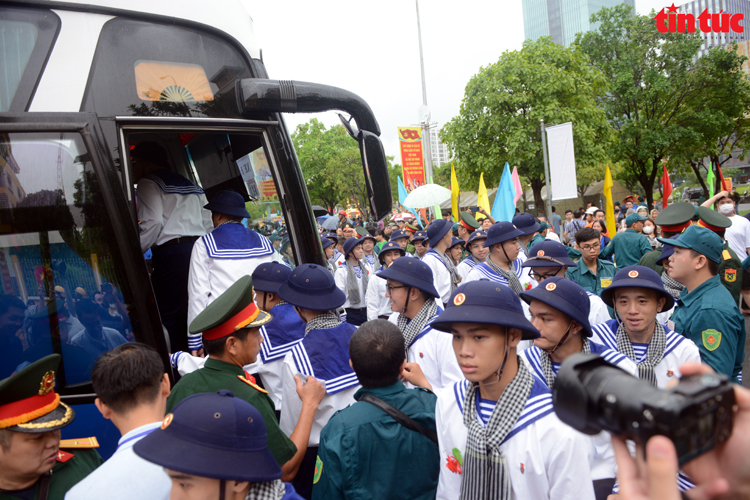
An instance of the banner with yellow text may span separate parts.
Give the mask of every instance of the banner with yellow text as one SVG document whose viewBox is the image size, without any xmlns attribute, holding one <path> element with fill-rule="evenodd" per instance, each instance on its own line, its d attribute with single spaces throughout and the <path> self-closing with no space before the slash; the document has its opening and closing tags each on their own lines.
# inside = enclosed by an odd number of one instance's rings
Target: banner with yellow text
<svg viewBox="0 0 750 500">
<path fill-rule="evenodd" d="M 398 127 L 398 133 L 401 156 L 402 160 L 403 180 L 405 187 L 408 192 L 425 184 L 425 176 L 422 135 L 422 129 L 419 127 Z"/>
</svg>

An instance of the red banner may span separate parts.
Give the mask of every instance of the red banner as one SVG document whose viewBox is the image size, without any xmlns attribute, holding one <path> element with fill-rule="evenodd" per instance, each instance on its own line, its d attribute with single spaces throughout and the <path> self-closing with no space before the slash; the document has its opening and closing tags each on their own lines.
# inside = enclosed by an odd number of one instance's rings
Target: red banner
<svg viewBox="0 0 750 500">
<path fill-rule="evenodd" d="M 425 176 L 423 151 L 422 130 L 420 127 L 398 127 L 399 141 L 402 161 L 403 177 L 403 182 L 408 192 L 425 184 Z"/>
</svg>

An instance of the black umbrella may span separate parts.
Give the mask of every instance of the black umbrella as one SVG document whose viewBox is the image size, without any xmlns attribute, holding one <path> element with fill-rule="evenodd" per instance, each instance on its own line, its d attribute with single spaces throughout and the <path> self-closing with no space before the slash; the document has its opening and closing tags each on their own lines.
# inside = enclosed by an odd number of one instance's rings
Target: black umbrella
<svg viewBox="0 0 750 500">
<path fill-rule="evenodd" d="M 320 206 L 315 205 L 311 207 L 313 208 L 312 209 L 316 218 L 325 215 L 330 215 L 327 209 L 324 208 Z"/>
</svg>

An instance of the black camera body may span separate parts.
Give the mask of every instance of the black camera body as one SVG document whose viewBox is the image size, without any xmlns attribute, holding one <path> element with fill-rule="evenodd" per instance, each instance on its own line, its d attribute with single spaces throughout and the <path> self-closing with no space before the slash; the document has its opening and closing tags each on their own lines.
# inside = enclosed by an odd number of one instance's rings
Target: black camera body
<svg viewBox="0 0 750 500">
<path fill-rule="evenodd" d="M 735 401 L 733 387 L 725 376 L 712 373 L 681 378 L 677 386 L 667 390 L 661 390 L 609 363 L 596 354 L 578 353 L 565 360 L 556 379 L 552 392 L 555 412 L 562 421 L 584 434 L 595 435 L 603 430 L 644 445 L 653 435 L 663 435 L 674 441 L 680 465 L 710 450 L 730 437 L 732 431 Z"/>
</svg>

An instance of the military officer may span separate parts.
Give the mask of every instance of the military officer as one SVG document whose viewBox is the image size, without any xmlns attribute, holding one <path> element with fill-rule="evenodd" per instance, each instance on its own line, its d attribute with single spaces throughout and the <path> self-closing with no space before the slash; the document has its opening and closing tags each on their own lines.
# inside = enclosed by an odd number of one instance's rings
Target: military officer
<svg viewBox="0 0 750 500">
<path fill-rule="evenodd" d="M 618 271 L 625 267 L 637 264 L 643 256 L 652 250 L 651 246 L 647 238 L 639 232 L 642 227 L 643 223 L 648 218 L 636 214 L 632 214 L 626 217 L 626 224 L 627 228 L 624 232 L 615 234 L 610 242 L 600 253 L 600 258 L 606 259 L 614 254 Z"/>
<path fill-rule="evenodd" d="M 460 212 L 460 217 L 457 222 L 457 227 L 456 236 L 462 239 L 466 242 L 468 242 L 469 238 L 474 231 L 480 228 L 479 222 L 473 217 L 471 213 L 467 211 Z M 466 249 L 462 255 L 462 260 L 466 258 L 469 254 L 468 249 Z"/>
<path fill-rule="evenodd" d="M 669 238 L 680 233 L 698 219 L 697 209 L 693 204 L 686 202 L 677 202 L 668 206 L 661 211 L 655 220 L 661 231 L 661 237 Z M 660 260 L 660 250 L 652 250 L 645 255 L 639 260 L 638 265 L 651 268 L 661 276 L 663 272 L 663 267 L 657 264 L 657 260 Z"/>
<path fill-rule="evenodd" d="M 701 360 L 710 366 L 717 372 L 726 374 L 731 380 L 738 382 L 744 358 L 745 332 L 744 319 L 728 290 L 722 286 L 718 275 L 723 249 L 721 238 L 713 232 L 703 227 L 690 226 L 676 239 L 659 238 L 663 244 L 675 247 L 673 255 L 669 258 L 670 276 L 685 286 L 681 294 L 671 320 L 675 330 L 680 332 L 695 343 L 700 349 Z"/>
<path fill-rule="evenodd" d="M 60 400 L 60 396 L 54 391 L 56 374 L 61 360 L 61 355 L 52 354 L 34 362 L 7 378 L 0 381 L 0 500 L 62 500 L 67 491 L 104 462 L 94 448 L 99 446 L 95 438 L 61 441 L 60 429 L 70 424 L 75 416 L 74 410 Z M 72 448 L 76 451 L 67 451 Z"/>
<path fill-rule="evenodd" d="M 217 393 L 197 394 L 184 399 L 165 417 L 160 427 L 135 444 L 133 448 L 136 454 L 146 460 L 162 466 L 172 481 L 172 499 L 187 500 L 243 500 L 247 499 L 270 500 L 303 500 L 290 484 L 282 482 L 282 472 L 267 444 L 267 420 L 256 408 L 227 390 L 222 390 Z"/>
<path fill-rule="evenodd" d="M 748 284 L 743 283 L 742 263 L 735 251 L 731 249 L 725 237 L 726 230 L 731 226 L 732 222 L 730 218 L 707 207 L 701 206 L 697 208 L 698 218 L 697 225 L 708 229 L 714 232 L 722 239 L 723 247 L 718 275 L 722 283 L 731 294 L 735 302 L 739 304 L 739 299 L 743 290 Z"/>
<path fill-rule="evenodd" d="M 282 469 L 285 479 L 290 480 L 295 476 L 304 456 L 307 445 L 306 437 L 309 433 L 314 415 L 324 394 L 324 389 L 313 377 L 307 377 L 304 387 L 301 380 L 296 380 L 299 397 L 306 403 L 290 439 L 280 429 L 274 413 L 274 404 L 267 391 L 259 387 L 243 367 L 257 360 L 262 339 L 259 328 L 274 319 L 270 314 L 260 310 L 254 302 L 251 276 L 244 276 L 239 279 L 194 319 L 190 326 L 190 332 L 203 332 L 204 349 L 209 356 L 202 368 L 185 375 L 175 385 L 167 402 L 168 413 L 179 402 L 193 394 L 218 391 L 224 389 L 232 391 L 235 396 L 252 404 L 264 418 L 270 451 Z"/>
</svg>

